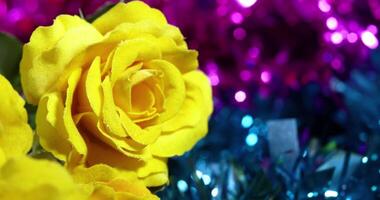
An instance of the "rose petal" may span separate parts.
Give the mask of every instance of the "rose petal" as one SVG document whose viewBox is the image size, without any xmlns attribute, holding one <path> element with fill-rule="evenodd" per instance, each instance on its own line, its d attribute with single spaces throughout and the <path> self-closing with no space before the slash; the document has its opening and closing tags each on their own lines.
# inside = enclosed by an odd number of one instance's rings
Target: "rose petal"
<svg viewBox="0 0 380 200">
<path fill-rule="evenodd" d="M 172 64 L 168 62 L 161 60 L 153 60 L 145 64 L 147 68 L 158 69 L 162 71 L 163 73 L 164 88 L 163 89 L 165 97 L 164 104 L 164 112 L 160 113 L 160 117 L 161 123 L 173 117 L 180 110 L 182 105 L 185 98 L 185 85 L 181 74 L 179 70 Z"/>
<path fill-rule="evenodd" d="M 45 160 L 40 160 L 32 159 L 26 156 L 12 158 L 5 163 L 0 169 L 0 197 L 3 199 L 50 199 L 53 197 L 59 199 L 87 199 L 88 195 L 79 185 L 75 184 L 69 173 L 61 166 L 56 162 Z"/>
<path fill-rule="evenodd" d="M 135 38 L 139 38 L 142 36 L 153 36 L 157 38 L 169 38 L 173 40 L 179 48 L 187 49 L 187 45 L 181 32 L 178 28 L 174 26 L 169 24 L 161 25 L 154 23 L 148 20 L 145 20 L 134 23 L 127 23 L 129 22 L 122 23 L 117 26 L 111 31 L 106 35 L 108 42 L 112 38 L 113 42 L 117 38 L 118 41 L 126 40 Z"/>
<path fill-rule="evenodd" d="M 133 1 L 126 4 L 124 3 L 119 3 L 117 4 L 107 12 L 95 20 L 93 24 L 100 32 L 104 34 L 114 28 L 118 25 L 125 22 L 129 22 L 133 23 L 144 20 L 148 20 L 158 24 L 166 24 L 167 22 L 165 17 L 159 10 L 151 8 L 143 2 L 139 1 Z"/>
<path fill-rule="evenodd" d="M 112 148 L 104 145 L 94 138 L 90 136 L 86 137 L 85 136 L 89 151 L 87 158 L 87 165 L 92 166 L 101 163 L 109 165 L 127 173 L 135 173 L 139 179 L 143 180 L 147 180 L 146 186 L 160 186 L 166 184 L 168 181 L 168 170 L 166 164 L 167 160 L 164 158 L 153 158 L 142 160 L 137 158 L 133 158 L 126 156 Z M 148 148 L 145 150 L 149 152 Z"/>
<path fill-rule="evenodd" d="M 101 78 L 100 65 L 100 57 L 96 57 L 89 69 L 87 74 L 85 86 L 86 86 L 86 95 L 90 105 L 94 113 L 98 116 L 100 115 L 102 102 Z"/>
<path fill-rule="evenodd" d="M 32 131 L 27 122 L 27 113 L 24 107 L 25 102 L 17 92 L 13 89 L 12 85 L 8 82 L 6 78 L 0 75 L 0 147 L 3 151 L 6 157 L 25 154 L 29 151 L 32 145 L 33 135 Z"/>
<path fill-rule="evenodd" d="M 36 131 L 39 136 L 40 143 L 43 148 L 50 152 L 56 157 L 61 160 L 66 161 L 66 157 L 71 149 L 71 145 L 68 140 L 68 133 L 65 131 L 63 123 L 63 111 L 64 107 L 60 93 L 56 92 L 45 95 L 41 99 L 38 108 L 36 116 Z"/>
<path fill-rule="evenodd" d="M 150 147 L 153 155 L 164 157 L 168 157 L 180 155 L 192 148 L 196 142 L 203 137 L 207 133 L 208 125 L 208 117 L 212 111 L 212 103 L 211 88 L 207 78 L 201 71 L 193 71 L 184 75 L 186 86 L 186 99 L 181 110 L 178 115 L 164 123 L 162 131 L 164 132 Z"/>
<path fill-rule="evenodd" d="M 82 167 L 77 167 L 73 172 L 73 177 L 76 182 L 86 184 L 92 186 L 94 192 L 92 194 L 91 198 L 95 198 L 97 197 L 102 199 L 109 196 L 124 199 L 122 198 L 131 199 L 139 199 L 143 200 L 148 199 L 158 199 L 155 195 L 151 194 L 142 181 L 138 180 L 136 174 L 132 173 L 126 173 L 124 172 L 103 164 L 98 164 L 88 168 Z"/>
<path fill-rule="evenodd" d="M 162 26 L 158 26 L 148 21 L 145 21 L 134 24 L 128 23 L 124 23 L 120 25 L 110 32 L 105 38 L 103 42 L 109 43 L 110 42 L 115 42 L 135 40 L 137 39 L 146 38 L 151 41 L 149 46 L 155 45 L 159 48 L 163 58 L 164 59 L 172 63 L 183 73 L 189 72 L 198 68 L 198 52 L 194 50 L 189 50 L 180 31 L 172 26 L 168 25 Z"/>
<path fill-rule="evenodd" d="M 126 41 L 120 44 L 115 51 L 112 62 L 111 79 L 113 83 L 115 82 L 124 71 L 134 63 L 141 61 L 149 60 L 161 57 L 161 53 L 157 47 L 154 43 L 154 38 L 146 38 L 142 37 L 140 38 Z"/>
<path fill-rule="evenodd" d="M 158 40 L 159 44 L 158 44 L 162 52 L 162 58 L 170 62 L 178 68 L 183 74 L 197 69 L 199 64 L 198 63 L 198 52 L 194 50 L 190 50 L 179 47 L 172 39 L 164 37 L 163 37 Z"/>
<path fill-rule="evenodd" d="M 95 28 L 82 19 L 76 16 L 60 15 L 55 20 L 53 25 L 46 27 L 40 27 L 35 30 L 32 35 L 29 43 L 24 46 L 22 59 L 20 65 L 21 81 L 27 100 L 33 104 L 37 104 L 42 95 L 49 91 L 57 82 L 58 79 L 63 78 L 68 65 L 73 58 L 90 45 L 101 40 L 102 36 Z"/>
<path fill-rule="evenodd" d="M 131 95 L 132 85 L 129 80 L 129 78 L 132 74 L 133 73 L 141 69 L 143 64 L 141 62 L 132 66 L 131 66 L 123 72 L 122 73 L 119 77 L 117 81 L 115 82 L 113 90 L 113 95 L 115 102 L 116 105 L 120 107 L 127 112 L 128 111 L 132 110 L 132 101 L 131 103 L 132 98 Z"/>
<path fill-rule="evenodd" d="M 65 106 L 63 112 L 63 119 L 64 127 L 66 131 L 68 134 L 68 139 L 72 146 L 74 152 L 79 154 L 79 156 L 86 156 L 87 152 L 87 146 L 77 128 L 75 123 L 73 119 L 72 110 L 74 94 L 74 92 L 81 75 L 81 69 L 76 69 L 78 70 L 73 71 L 68 80 L 68 85 L 66 93 L 66 97 Z M 71 156 L 77 156 L 75 154 Z"/>
<path fill-rule="evenodd" d="M 113 97 L 111 83 L 108 75 L 103 82 L 102 85 L 104 100 L 102 110 L 102 115 L 101 117 L 107 131 L 108 132 L 116 136 L 121 137 L 126 137 L 127 135 L 122 126 L 122 124 L 119 116 L 117 112 Z"/>
<path fill-rule="evenodd" d="M 79 126 L 83 128 L 82 133 L 85 131 L 94 136 L 101 141 L 104 142 L 104 145 L 108 145 L 119 151 L 127 156 L 139 158 L 144 159 L 145 157 L 144 146 L 138 144 L 134 141 L 130 139 L 126 138 L 113 137 L 106 133 L 102 125 L 99 121 L 99 118 L 93 113 L 89 112 L 87 113 L 81 113 L 82 116 L 80 120 Z M 82 134 L 83 138 L 87 134 Z"/>
<path fill-rule="evenodd" d="M 141 144 L 147 145 L 152 143 L 160 136 L 161 132 L 161 128 L 162 127 L 158 126 L 149 127 L 145 129 L 143 129 L 132 121 L 125 113 L 123 110 L 119 109 L 118 108 L 118 112 L 122 121 L 122 123 L 123 127 L 131 138 L 137 142 Z"/>
</svg>

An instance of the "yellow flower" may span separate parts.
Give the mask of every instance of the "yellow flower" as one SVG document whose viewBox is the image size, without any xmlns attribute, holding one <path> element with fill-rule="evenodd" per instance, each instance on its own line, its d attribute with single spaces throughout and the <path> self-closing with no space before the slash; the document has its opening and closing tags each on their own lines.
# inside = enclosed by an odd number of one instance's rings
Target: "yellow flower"
<svg viewBox="0 0 380 200">
<path fill-rule="evenodd" d="M 160 198 L 152 194 L 145 186 L 143 182 L 137 179 L 137 177 L 130 174 L 126 174 L 108 166 L 103 164 L 99 164 L 91 167 L 90 168 L 78 167 L 73 171 L 73 175 L 74 179 L 77 183 L 81 183 L 90 195 L 90 200 L 111 200 L 115 199 L 138 200 L 156 200 Z"/>
<path fill-rule="evenodd" d="M 103 163 L 134 174 L 148 186 L 159 186 L 168 182 L 166 158 L 182 154 L 192 148 L 196 142 L 206 134 L 208 118 L 212 111 L 211 87 L 205 75 L 198 70 L 197 51 L 189 50 L 179 29 L 167 23 L 164 15 L 159 11 L 148 6 L 142 2 L 134 1 L 129 3 L 119 3 L 91 24 L 76 16 L 61 15 L 57 17 L 52 26 L 37 28 L 32 35 L 29 43 L 24 46 L 21 68 L 21 81 L 27 100 L 34 104 L 38 104 L 36 123 L 41 145 L 61 160 L 65 161 L 68 168 L 72 169 L 79 165 L 91 166 Z"/>
<path fill-rule="evenodd" d="M 8 159 L 0 169 L 0 199 L 25 200 L 29 199 L 38 200 L 79 200 L 88 199 L 89 193 L 79 185 L 75 183 L 70 175 L 65 168 L 54 162 L 45 160 L 38 160 L 32 159 L 26 156 L 19 156 Z"/>
<path fill-rule="evenodd" d="M 143 182 L 139 181 L 136 176 L 124 174 L 106 165 L 96 165 L 89 168 L 79 167 L 75 168 L 72 175 L 63 167 L 59 164 L 55 162 L 47 160 L 39 160 L 30 158 L 26 156 L 16 156 L 8 159 L 0 168 L 0 199 L 25 200 L 23 199 L 44 200 L 112 200 L 116 199 L 121 200 L 157 200 L 159 198 L 151 193 L 145 186 Z"/>
<path fill-rule="evenodd" d="M 44 200 L 78 200 L 89 199 L 89 200 L 128 199 L 155 200 L 159 198 L 151 194 L 142 181 L 137 180 L 136 174 L 130 173 L 120 173 L 117 170 L 105 165 L 96 165 L 90 168 L 78 167 L 73 170 L 73 178 L 68 171 L 56 162 L 45 160 L 38 160 L 30 158 L 25 155 L 31 147 L 32 143 L 32 131 L 27 122 L 27 114 L 25 109 L 23 100 L 4 77 L 0 75 L 0 199 L 25 200 L 23 199 Z"/>
<path fill-rule="evenodd" d="M 0 75 L 0 165 L 7 159 L 14 156 L 23 155 L 27 153 L 30 149 L 32 144 L 32 139 L 33 135 L 32 130 L 27 123 L 27 113 L 24 107 L 25 102 L 13 88 L 6 78 Z"/>
</svg>

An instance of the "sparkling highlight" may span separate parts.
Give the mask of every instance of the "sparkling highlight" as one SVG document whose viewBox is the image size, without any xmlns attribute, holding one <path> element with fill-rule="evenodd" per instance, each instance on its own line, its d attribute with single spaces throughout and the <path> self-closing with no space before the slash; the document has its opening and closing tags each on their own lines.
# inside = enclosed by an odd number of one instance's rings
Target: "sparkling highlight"
<svg viewBox="0 0 380 200">
<path fill-rule="evenodd" d="M 334 17 L 329 17 L 326 21 L 326 25 L 330 30 L 334 30 L 337 29 L 338 25 L 338 22 L 336 18 Z"/>
<path fill-rule="evenodd" d="M 235 100 L 238 102 L 244 102 L 246 99 L 246 93 L 243 91 L 241 90 L 235 93 Z"/>
<path fill-rule="evenodd" d="M 361 35 L 361 39 L 364 45 L 371 49 L 373 49 L 377 48 L 379 44 L 378 40 L 372 32 L 368 31 L 364 31 Z"/>
<path fill-rule="evenodd" d="M 242 118 L 241 123 L 242 127 L 245 128 L 249 128 L 251 125 L 252 127 L 252 125 L 254 121 L 252 116 L 250 115 L 246 115 Z"/>
<path fill-rule="evenodd" d="M 247 145 L 250 146 L 255 146 L 257 144 L 258 140 L 258 136 L 255 134 L 251 133 L 247 135 L 246 140 L 245 140 Z"/>
<path fill-rule="evenodd" d="M 243 7 L 248 8 L 254 5 L 257 1 L 258 0 L 237 0 L 238 3 Z"/>
</svg>

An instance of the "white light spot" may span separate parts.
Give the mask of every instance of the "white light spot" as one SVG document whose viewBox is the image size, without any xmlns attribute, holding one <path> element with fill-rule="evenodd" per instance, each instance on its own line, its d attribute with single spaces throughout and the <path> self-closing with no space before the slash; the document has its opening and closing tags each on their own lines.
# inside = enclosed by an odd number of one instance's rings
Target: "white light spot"
<svg viewBox="0 0 380 200">
<path fill-rule="evenodd" d="M 343 40 L 344 39 L 342 33 L 338 32 L 333 32 L 335 33 L 331 34 L 331 39 L 332 43 L 336 44 L 340 44 Z"/>
<path fill-rule="evenodd" d="M 327 197 L 337 197 L 338 196 L 338 192 L 333 190 L 327 190 L 326 192 L 325 190 L 324 196 Z"/>
<path fill-rule="evenodd" d="M 331 30 L 335 30 L 338 26 L 338 22 L 336 18 L 334 17 L 329 17 L 326 21 L 326 26 Z"/>
<path fill-rule="evenodd" d="M 364 45 L 366 45 L 368 48 L 373 49 L 377 48 L 379 44 L 378 40 L 372 32 L 368 31 L 363 31 L 361 35 L 361 39 Z"/>
<path fill-rule="evenodd" d="M 216 187 L 212 189 L 211 194 L 213 197 L 219 196 L 218 195 L 219 191 L 217 187 Z"/>
<path fill-rule="evenodd" d="M 203 175 L 203 173 L 201 171 L 197 170 L 196 171 L 196 175 L 200 180 Z"/>
<path fill-rule="evenodd" d="M 205 175 L 202 176 L 203 183 L 206 185 L 209 185 L 211 182 L 211 177 L 210 176 L 205 174 Z"/>
<path fill-rule="evenodd" d="M 258 1 L 256 0 L 237 0 L 238 3 L 243 7 L 247 8 L 252 6 Z"/>
<path fill-rule="evenodd" d="M 331 7 L 329 3 L 325 0 L 319 0 L 318 6 L 321 11 L 326 13 L 330 11 L 331 9 Z"/>
<path fill-rule="evenodd" d="M 244 102 L 246 99 L 246 93 L 245 92 L 240 90 L 241 91 L 237 91 L 235 94 L 235 100 L 238 102 Z"/>
</svg>

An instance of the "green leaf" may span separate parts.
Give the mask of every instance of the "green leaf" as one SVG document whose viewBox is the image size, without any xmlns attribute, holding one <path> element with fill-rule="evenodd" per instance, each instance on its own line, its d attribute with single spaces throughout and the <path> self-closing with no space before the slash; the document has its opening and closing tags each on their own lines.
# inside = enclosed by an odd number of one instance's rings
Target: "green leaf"
<svg viewBox="0 0 380 200">
<path fill-rule="evenodd" d="M 13 82 L 14 79 L 17 78 L 19 70 L 19 64 L 21 59 L 22 49 L 22 43 L 16 38 L 7 34 L 3 33 L 0 32 L 0 74 L 4 75 L 7 79 Z"/>
</svg>

